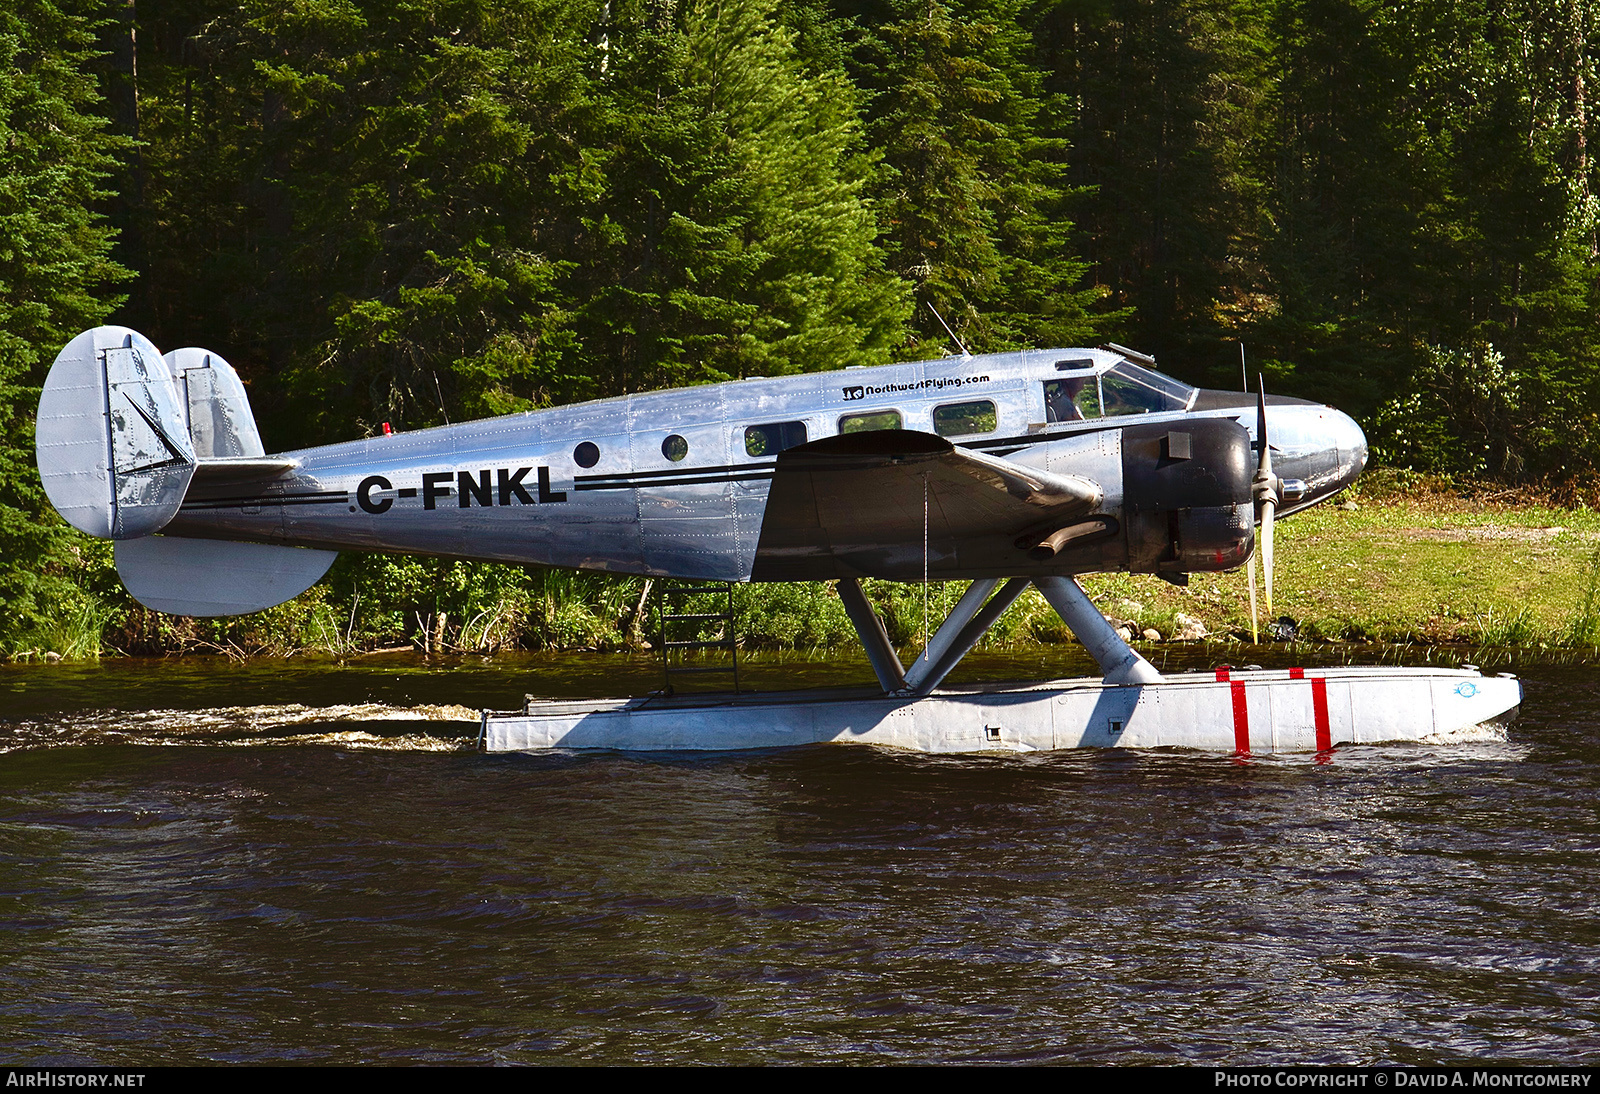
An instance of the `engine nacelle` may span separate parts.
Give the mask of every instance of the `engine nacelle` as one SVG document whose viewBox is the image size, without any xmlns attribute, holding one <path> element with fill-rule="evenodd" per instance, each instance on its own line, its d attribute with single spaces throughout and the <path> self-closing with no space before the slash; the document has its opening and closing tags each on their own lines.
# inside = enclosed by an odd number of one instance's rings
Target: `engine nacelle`
<svg viewBox="0 0 1600 1094">
<path fill-rule="evenodd" d="M 1248 560 L 1254 545 L 1254 517 L 1251 490 L 1253 467 L 1248 430 L 1231 418 L 1201 418 L 1179 423 L 1129 426 L 1122 431 L 1123 520 L 1126 533 L 1129 571 L 1172 574 L 1233 569 Z"/>
</svg>

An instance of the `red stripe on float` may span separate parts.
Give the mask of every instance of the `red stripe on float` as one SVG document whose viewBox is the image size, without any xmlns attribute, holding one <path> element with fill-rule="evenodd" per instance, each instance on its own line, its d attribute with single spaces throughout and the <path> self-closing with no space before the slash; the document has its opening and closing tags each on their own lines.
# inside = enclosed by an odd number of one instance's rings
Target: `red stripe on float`
<svg viewBox="0 0 1600 1094">
<path fill-rule="evenodd" d="M 1331 734 L 1326 679 L 1320 677 L 1311 679 L 1317 751 L 1322 752 L 1332 749 Z"/>
<path fill-rule="evenodd" d="M 1221 666 L 1215 670 L 1217 682 L 1226 682 L 1230 680 L 1230 666 Z"/>
<path fill-rule="evenodd" d="M 1232 708 L 1236 749 L 1238 753 L 1248 755 L 1250 751 L 1248 710 L 1246 701 L 1245 684 L 1241 681 L 1231 681 Z"/>
<path fill-rule="evenodd" d="M 1303 668 L 1295 667 L 1291 667 L 1289 670 L 1290 679 L 1301 679 L 1305 678 L 1305 671 Z"/>
</svg>

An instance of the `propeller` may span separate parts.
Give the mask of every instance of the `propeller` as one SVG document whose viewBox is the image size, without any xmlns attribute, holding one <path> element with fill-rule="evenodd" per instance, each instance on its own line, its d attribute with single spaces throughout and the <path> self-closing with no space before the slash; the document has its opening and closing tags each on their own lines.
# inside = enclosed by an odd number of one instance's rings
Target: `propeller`
<svg viewBox="0 0 1600 1094">
<path fill-rule="evenodd" d="M 1266 607 L 1269 618 L 1273 615 L 1274 551 L 1274 532 L 1275 514 L 1280 494 L 1280 484 L 1272 469 L 1263 378 L 1258 374 L 1258 430 L 1260 446 L 1258 468 L 1253 480 L 1253 494 L 1261 508 L 1262 554 Z"/>
<path fill-rule="evenodd" d="M 1259 644 L 1256 569 L 1255 553 L 1253 553 L 1247 564 L 1247 575 L 1251 620 L 1252 644 Z M 1248 393 L 1248 378 L 1245 353 L 1245 343 L 1241 340 L 1239 344 L 1242 392 Z M 1264 421 L 1258 421 L 1258 432 Z"/>
<path fill-rule="evenodd" d="M 1258 466 L 1252 481 L 1252 496 L 1257 509 L 1261 529 L 1260 556 L 1264 578 L 1266 608 L 1269 621 L 1273 615 L 1274 550 L 1274 531 L 1275 515 L 1280 496 L 1281 484 L 1272 469 L 1263 378 L 1258 372 L 1258 404 L 1257 437 L 1259 448 Z M 1256 596 L 1255 557 L 1248 566 L 1253 642 L 1259 643 L 1259 625 Z"/>
</svg>

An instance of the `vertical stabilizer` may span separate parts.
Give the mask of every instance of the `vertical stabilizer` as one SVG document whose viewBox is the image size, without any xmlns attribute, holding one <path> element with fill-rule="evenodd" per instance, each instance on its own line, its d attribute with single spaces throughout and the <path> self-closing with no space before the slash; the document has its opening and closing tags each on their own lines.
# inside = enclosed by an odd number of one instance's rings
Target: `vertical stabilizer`
<svg viewBox="0 0 1600 1094">
<path fill-rule="evenodd" d="M 196 455 L 188 430 L 186 399 L 158 349 L 143 336 L 125 327 L 105 326 L 80 334 L 61 351 L 50 370 L 41 396 L 36 433 L 36 456 L 44 488 L 54 507 L 71 525 L 94 536 L 122 540 L 151 534 L 167 524 L 178 511 L 195 469 Z"/>
<path fill-rule="evenodd" d="M 184 348 L 166 354 L 164 360 L 183 397 L 189 435 L 195 452 L 200 459 L 262 457 L 264 450 L 243 383 L 229 363 L 219 355 L 201 348 Z"/>
</svg>

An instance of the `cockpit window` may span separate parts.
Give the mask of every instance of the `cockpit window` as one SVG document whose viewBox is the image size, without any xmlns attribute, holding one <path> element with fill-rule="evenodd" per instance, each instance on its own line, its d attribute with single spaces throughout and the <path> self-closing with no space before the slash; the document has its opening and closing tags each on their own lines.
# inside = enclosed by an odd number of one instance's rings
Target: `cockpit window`
<svg viewBox="0 0 1600 1094">
<path fill-rule="evenodd" d="M 1101 397 L 1104 413 L 1109 416 L 1186 410 L 1195 395 L 1195 389 L 1161 373 L 1122 360 L 1100 376 Z"/>
<path fill-rule="evenodd" d="M 1195 398 L 1196 390 L 1168 376 L 1124 360 L 1101 372 L 1086 371 L 1044 382 L 1046 419 L 1049 423 L 1080 421 L 1099 417 L 1185 410 Z M 1057 368 L 1078 362 L 1060 362 Z"/>
<path fill-rule="evenodd" d="M 744 434 L 744 443 L 747 454 L 753 457 L 774 457 L 786 449 L 805 443 L 807 439 L 806 425 L 801 420 L 746 427 Z"/>
<path fill-rule="evenodd" d="M 1068 422 L 1096 418 L 1101 415 L 1100 396 L 1098 378 L 1094 373 L 1085 373 L 1076 377 L 1045 381 L 1046 421 L 1051 422 Z"/>
</svg>

